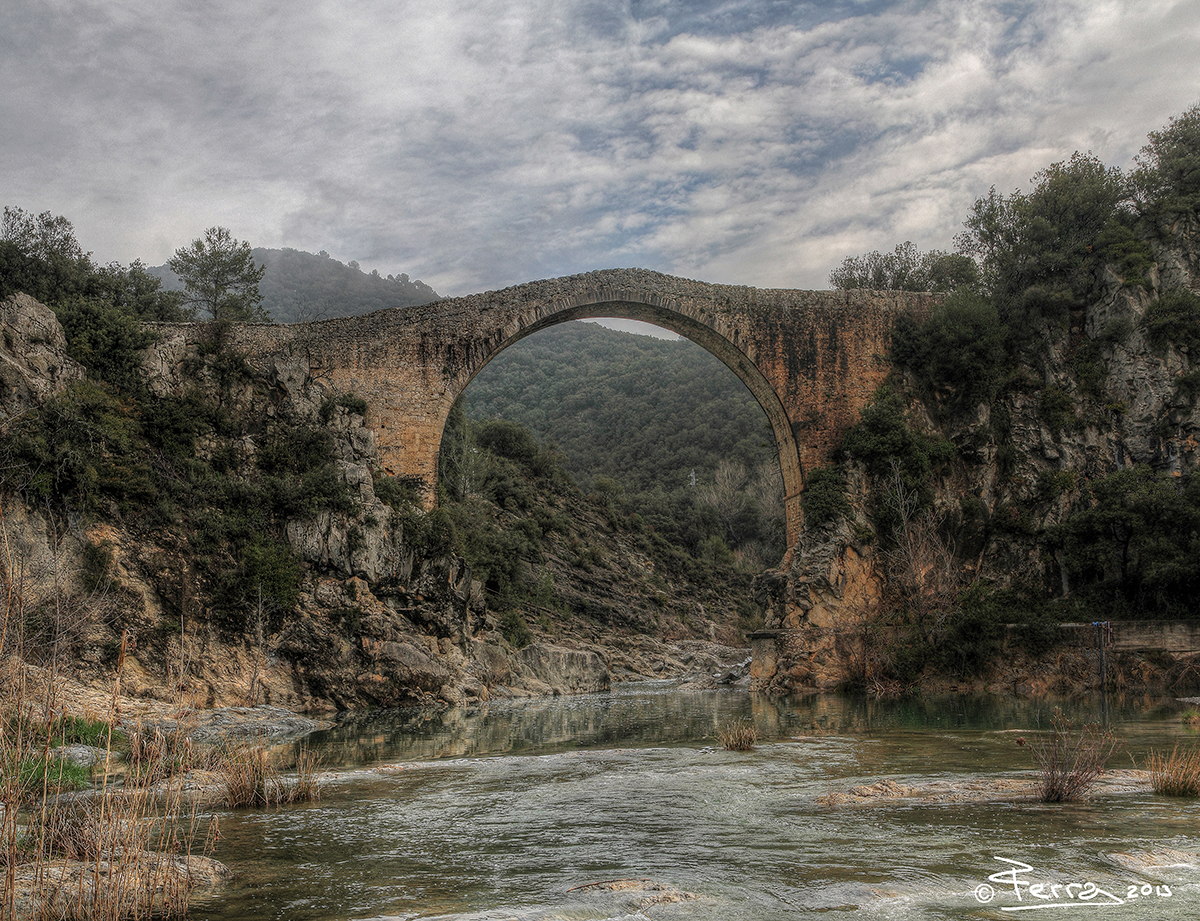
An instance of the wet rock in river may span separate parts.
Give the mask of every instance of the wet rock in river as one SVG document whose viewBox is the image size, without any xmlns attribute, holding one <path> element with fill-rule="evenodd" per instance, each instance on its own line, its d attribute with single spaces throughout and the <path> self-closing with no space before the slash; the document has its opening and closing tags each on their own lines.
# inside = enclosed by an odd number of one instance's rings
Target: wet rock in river
<svg viewBox="0 0 1200 921">
<path fill-rule="evenodd" d="M 591 693 L 609 690 L 611 686 L 611 676 L 603 659 L 595 651 L 567 648 L 544 643 L 534 643 L 512 654 L 511 661 L 515 674 L 513 685 L 537 693 L 561 694 Z"/>
</svg>

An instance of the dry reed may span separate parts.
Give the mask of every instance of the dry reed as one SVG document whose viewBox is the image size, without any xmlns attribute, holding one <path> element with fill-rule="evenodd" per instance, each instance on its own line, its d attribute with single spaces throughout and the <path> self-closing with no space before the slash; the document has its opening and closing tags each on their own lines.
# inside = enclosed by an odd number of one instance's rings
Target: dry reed
<svg viewBox="0 0 1200 921">
<path fill-rule="evenodd" d="M 756 728 L 748 722 L 743 721 L 729 724 L 725 729 L 718 732 L 718 739 L 725 750 L 742 752 L 754 750 L 758 737 Z"/>
<path fill-rule="evenodd" d="M 1186 749 L 1181 752 L 1177 745 L 1168 757 L 1158 752 L 1151 752 L 1147 765 L 1153 791 L 1161 795 L 1187 797 L 1200 796 L 1200 748 Z"/>
<path fill-rule="evenodd" d="M 155 791 L 129 786 L 119 790 L 109 769 L 117 756 L 114 751 L 115 724 L 124 642 L 98 743 L 104 754 L 95 782 L 88 771 L 73 767 L 57 749 L 81 721 L 66 717 L 59 670 L 54 657 L 45 669 L 25 668 L 26 588 L 0 522 L 4 553 L 0 601 L 4 606 L 0 630 L 0 824 L 0 921 L 54 918 L 75 921 L 119 921 L 184 917 L 190 892 L 202 867 L 214 872 L 220 866 L 192 853 L 195 842 L 203 849 L 212 843 L 212 826 L 205 838 L 193 804 L 186 802 L 179 782 Z M 77 796 L 69 791 L 80 784 L 90 788 Z"/>
<path fill-rule="evenodd" d="M 64 758 L 41 754 L 62 740 L 32 728 L 21 729 L 24 719 L 8 719 L 15 732 L 4 732 L 0 747 L 0 858 L 5 870 L 0 915 L 3 921 L 40 917 L 95 921 L 184 917 L 193 882 L 191 857 L 200 827 L 194 806 L 185 799 L 179 781 L 153 791 L 128 784 L 118 791 L 107 769 L 114 755 L 109 731 L 103 773 L 96 787 L 79 797 L 63 791 Z M 7 686 L 4 713 L 57 712 L 52 675 L 49 687 L 32 689 L 23 680 Z M 49 769 L 29 770 L 30 762 L 48 764 Z M 48 719 L 41 729 L 54 726 Z M 110 711 L 109 726 L 116 715 Z"/>
<path fill-rule="evenodd" d="M 317 770 L 319 758 L 313 753 L 304 748 L 297 757 L 295 777 L 289 779 L 284 777 L 272 761 L 265 749 L 255 743 L 244 743 L 227 749 L 219 771 L 224 792 L 223 803 L 230 808 L 258 807 L 314 801 L 320 798 L 320 777 Z"/>
</svg>

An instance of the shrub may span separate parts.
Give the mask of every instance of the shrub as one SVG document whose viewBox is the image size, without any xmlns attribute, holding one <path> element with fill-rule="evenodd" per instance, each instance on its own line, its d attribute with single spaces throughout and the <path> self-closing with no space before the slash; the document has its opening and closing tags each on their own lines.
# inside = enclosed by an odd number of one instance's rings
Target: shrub
<svg viewBox="0 0 1200 921">
<path fill-rule="evenodd" d="M 734 555 L 725 542 L 719 535 L 710 535 L 702 540 L 698 548 L 698 559 L 711 566 L 732 566 L 735 560 Z"/>
<path fill-rule="evenodd" d="M 1051 386 L 1042 391 L 1039 401 L 1039 411 L 1041 418 L 1056 440 L 1060 438 L 1064 429 L 1074 429 L 1080 423 L 1074 412 L 1074 401 L 1069 393 L 1061 388 L 1055 386 Z"/>
<path fill-rule="evenodd" d="M 474 431 L 475 442 L 481 448 L 501 457 L 527 465 L 535 460 L 539 452 L 537 441 L 531 432 L 523 426 L 502 420 L 489 420 L 480 424 Z"/>
<path fill-rule="evenodd" d="M 1051 731 L 1044 737 L 1034 739 L 1028 744 L 1040 771 L 1038 798 L 1043 802 L 1073 802 L 1085 796 L 1103 773 L 1107 762 L 1119 746 L 1111 730 L 1091 723 L 1076 730 L 1060 710 L 1056 709 L 1052 721 Z M 1025 739 L 1018 739 L 1018 745 L 1025 745 Z"/>
<path fill-rule="evenodd" d="M 296 607 L 303 577 L 302 566 L 292 550 L 284 543 L 257 534 L 241 547 L 237 566 L 223 566 L 215 577 L 212 591 L 214 606 L 225 628 L 236 631 L 247 627 L 252 611 L 266 616 L 266 623 L 274 629 L 279 627 L 282 615 Z"/>
<path fill-rule="evenodd" d="M 1148 306 L 1141 321 L 1148 341 L 1156 349 L 1163 350 L 1169 345 L 1186 348 L 1191 352 L 1200 349 L 1200 296 L 1186 289 L 1174 289 L 1163 294 Z"/>
<path fill-rule="evenodd" d="M 969 410 L 995 396 L 1005 366 L 1004 329 L 993 305 L 974 292 L 961 291 L 934 306 L 928 319 L 922 323 L 906 318 L 897 324 L 892 341 L 892 356 L 896 363 L 911 370 L 927 389 L 944 396 L 951 411 Z"/>
<path fill-rule="evenodd" d="M 67 340 L 67 354 L 87 368 L 91 375 L 110 384 L 127 389 L 141 387 L 143 383 L 141 364 L 143 351 L 155 340 L 155 335 L 142 325 L 135 316 L 122 312 L 95 298 L 74 299 L 56 310 Z"/>
<path fill-rule="evenodd" d="M 265 473 L 276 475 L 291 473 L 303 475 L 329 464 L 335 460 L 333 439 L 329 432 L 319 428 L 297 426 L 279 430 L 261 446 L 258 453 L 258 466 Z"/>
<path fill-rule="evenodd" d="M 846 496 L 845 478 L 840 471 L 832 467 L 827 467 L 812 471 L 801 497 L 805 523 L 808 527 L 817 528 L 829 523 L 834 523 L 850 517 L 852 510 Z"/>
<path fill-rule="evenodd" d="M 39 412 L 15 427 L 8 449 L 12 452 L 11 465 L 4 476 L 12 486 L 41 499 L 63 504 L 69 500 L 86 512 L 95 512 L 110 500 L 130 507 L 150 503 L 157 495 L 148 465 L 144 462 L 140 429 L 132 406 L 103 384 L 85 380 L 71 385 L 61 394 L 46 402 Z"/>
<path fill-rule="evenodd" d="M 1094 251 L 1122 277 L 1125 286 L 1129 287 L 1147 284 L 1149 272 L 1155 262 L 1152 250 L 1146 241 L 1135 234 L 1134 230 L 1122 220 L 1112 219 L 1107 223 L 1098 236 L 1094 245 Z"/>
<path fill-rule="evenodd" d="M 1194 409 L 1200 394 L 1200 368 L 1196 368 L 1180 376 L 1175 379 L 1175 397 L 1186 404 L 1189 409 Z"/>
<path fill-rule="evenodd" d="M 927 481 L 936 464 L 943 463 L 953 456 L 954 447 L 935 442 L 908 427 L 904 402 L 898 394 L 882 390 L 873 402 L 863 410 L 859 422 L 848 431 L 841 449 L 866 466 L 868 473 L 879 479 L 889 478 L 898 470 L 906 487 L 927 492 Z"/>
<path fill-rule="evenodd" d="M 412 476 L 389 476 L 377 473 L 374 479 L 374 491 L 377 498 L 387 505 L 396 508 L 403 506 L 414 505 L 419 501 L 424 483 L 420 477 Z"/>
<path fill-rule="evenodd" d="M 510 608 L 502 614 L 500 621 L 500 630 L 505 639 L 515 648 L 520 649 L 530 644 L 533 640 L 533 634 L 519 611 L 515 608 Z"/>
</svg>

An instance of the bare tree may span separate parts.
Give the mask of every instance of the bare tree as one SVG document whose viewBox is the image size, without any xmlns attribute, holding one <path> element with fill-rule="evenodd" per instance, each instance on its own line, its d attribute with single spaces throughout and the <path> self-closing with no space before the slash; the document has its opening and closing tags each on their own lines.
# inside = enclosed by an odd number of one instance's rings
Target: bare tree
<svg viewBox="0 0 1200 921">
<path fill-rule="evenodd" d="M 893 546 L 882 554 L 890 586 L 899 609 L 906 620 L 915 625 L 927 640 L 935 635 L 955 611 L 963 580 L 951 549 L 941 533 L 941 519 L 933 509 L 923 509 L 917 491 L 905 483 L 898 462 L 893 462 L 885 499 L 889 511 L 898 523 L 893 538 Z"/>
<path fill-rule="evenodd" d="M 738 535 L 735 527 L 737 518 L 747 506 L 747 472 L 744 465 L 736 461 L 725 459 L 719 463 L 711 483 L 698 489 L 698 499 L 715 510 L 731 543 L 737 543 Z"/>
</svg>

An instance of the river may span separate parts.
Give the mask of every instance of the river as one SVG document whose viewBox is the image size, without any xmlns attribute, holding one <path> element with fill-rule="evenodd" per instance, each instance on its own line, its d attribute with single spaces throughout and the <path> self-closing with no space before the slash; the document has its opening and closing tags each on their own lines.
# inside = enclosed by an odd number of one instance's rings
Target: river
<svg viewBox="0 0 1200 921">
<path fill-rule="evenodd" d="M 329 772 L 320 802 L 271 810 L 218 812 L 223 836 L 214 855 L 234 868 L 238 879 L 220 894 L 197 903 L 189 917 L 214 921 L 356 921 L 431 918 L 471 921 L 510 919 L 782 919 L 794 917 L 923 919 L 1088 916 L 1098 911 L 1107 919 L 1200 917 L 1200 867 L 1192 864 L 1135 872 L 1120 866 L 1120 855 L 1164 848 L 1200 852 L 1200 803 L 1145 793 L 1112 794 L 1082 804 L 1046 805 L 1029 802 L 935 803 L 894 800 L 863 806 L 823 806 L 823 795 L 886 778 L 905 784 L 1022 774 L 1033 768 L 1029 751 L 1014 740 L 1049 726 L 1053 705 L 998 697 L 876 701 L 825 695 L 776 700 L 740 691 L 690 692 L 658 683 L 623 687 L 609 694 L 501 703 L 444 712 L 388 711 L 355 716 L 309 739 Z M 1141 767 L 1149 750 L 1199 742 L 1172 701 L 1077 702 L 1065 709 L 1077 723 L 1107 719 L 1124 745 L 1110 766 Z M 721 750 L 716 733 L 739 719 L 753 721 L 761 738 L 754 752 Z"/>
</svg>

